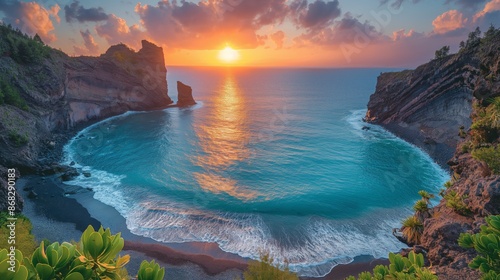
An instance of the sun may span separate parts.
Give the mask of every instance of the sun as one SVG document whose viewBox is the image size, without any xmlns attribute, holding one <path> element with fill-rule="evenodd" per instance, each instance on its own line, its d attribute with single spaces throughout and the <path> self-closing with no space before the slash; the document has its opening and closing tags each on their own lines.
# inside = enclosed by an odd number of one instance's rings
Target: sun
<svg viewBox="0 0 500 280">
<path fill-rule="evenodd" d="M 219 50 L 218 58 L 222 61 L 226 63 L 233 63 L 240 59 L 240 55 L 238 51 L 233 49 L 229 46 L 226 47 L 220 51 Z"/>
</svg>

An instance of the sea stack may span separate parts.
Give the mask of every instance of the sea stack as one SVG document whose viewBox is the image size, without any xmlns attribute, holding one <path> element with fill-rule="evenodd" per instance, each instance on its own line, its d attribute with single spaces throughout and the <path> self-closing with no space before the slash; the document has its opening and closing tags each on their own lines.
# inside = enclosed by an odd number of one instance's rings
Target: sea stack
<svg viewBox="0 0 500 280">
<path fill-rule="evenodd" d="M 197 104 L 194 99 L 192 95 L 192 88 L 189 86 L 179 81 L 177 81 L 178 100 L 177 105 L 179 107 L 186 107 L 191 106 Z"/>
</svg>

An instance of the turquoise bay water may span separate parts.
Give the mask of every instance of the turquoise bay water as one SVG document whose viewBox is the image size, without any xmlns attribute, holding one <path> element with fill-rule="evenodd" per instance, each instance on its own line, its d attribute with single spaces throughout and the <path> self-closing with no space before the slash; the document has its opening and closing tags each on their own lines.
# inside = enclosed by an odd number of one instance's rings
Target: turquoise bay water
<svg viewBox="0 0 500 280">
<path fill-rule="evenodd" d="M 267 250 L 279 261 L 288 260 L 292 269 L 302 275 L 317 276 L 325 275 L 337 264 L 350 262 L 355 256 L 364 255 L 382 257 L 403 247 L 391 234 L 392 228 L 400 226 L 400 221 L 411 213 L 411 206 L 418 198 L 417 191 L 423 189 L 434 193 L 449 176 L 424 153 L 376 126 L 365 132 L 361 119 L 381 69 L 340 69 L 336 70 L 278 69 L 227 69 L 171 67 L 167 76 L 171 97 L 176 96 L 175 81 L 180 80 L 192 86 L 198 105 L 187 109 L 170 108 L 162 111 L 129 113 L 103 121 L 80 132 L 66 147 L 66 162 L 75 161 L 82 169 L 91 171 L 91 178 L 80 177 L 70 183 L 93 188 L 97 199 L 116 208 L 126 219 L 128 228 L 134 233 L 163 242 L 205 241 L 218 243 L 222 250 L 257 259 L 260 251 Z"/>
</svg>

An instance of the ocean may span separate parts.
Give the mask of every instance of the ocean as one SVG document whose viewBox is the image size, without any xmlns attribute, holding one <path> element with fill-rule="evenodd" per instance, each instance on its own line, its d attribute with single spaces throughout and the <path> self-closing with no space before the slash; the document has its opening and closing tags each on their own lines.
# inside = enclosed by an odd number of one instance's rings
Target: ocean
<svg viewBox="0 0 500 280">
<path fill-rule="evenodd" d="M 78 167 L 91 173 L 91 177 L 80 176 L 69 183 L 93 189 L 95 198 L 115 208 L 124 217 L 131 232 L 162 242 L 216 242 L 222 250 L 255 259 L 263 252 L 268 253 L 279 263 L 288 262 L 291 270 L 303 276 L 324 276 L 336 265 L 350 263 L 356 256 L 369 255 L 379 259 L 406 246 L 392 237 L 392 229 L 400 226 L 403 219 L 410 215 L 420 189 L 436 194 L 449 175 L 420 150 L 379 127 L 362 123 L 370 94 L 374 92 L 377 75 L 389 69 L 309 69 L 207 68 L 168 67 L 169 96 L 175 100 L 177 79 L 191 86 L 198 105 L 186 109 L 173 108 L 151 112 L 131 112 L 102 121 L 83 130 L 65 146 L 65 164 L 75 160 Z"/>
</svg>

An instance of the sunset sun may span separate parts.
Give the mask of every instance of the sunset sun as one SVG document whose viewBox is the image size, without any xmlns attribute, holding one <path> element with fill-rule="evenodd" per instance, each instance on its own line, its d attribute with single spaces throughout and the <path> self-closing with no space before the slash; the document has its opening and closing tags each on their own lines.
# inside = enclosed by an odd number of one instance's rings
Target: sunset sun
<svg viewBox="0 0 500 280">
<path fill-rule="evenodd" d="M 238 51 L 233 49 L 229 46 L 227 46 L 219 52 L 218 57 L 222 62 L 229 63 L 233 63 L 240 59 L 240 55 Z"/>
</svg>

